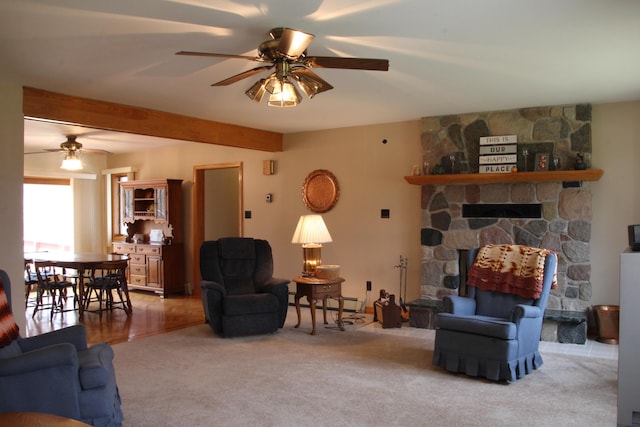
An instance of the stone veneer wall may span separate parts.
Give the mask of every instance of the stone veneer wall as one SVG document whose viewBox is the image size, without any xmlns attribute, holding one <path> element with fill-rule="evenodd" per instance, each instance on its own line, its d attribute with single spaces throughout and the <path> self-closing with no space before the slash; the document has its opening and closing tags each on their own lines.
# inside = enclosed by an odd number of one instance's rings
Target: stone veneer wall
<svg viewBox="0 0 640 427">
<path fill-rule="evenodd" d="M 447 294 L 457 294 L 460 282 L 459 251 L 493 243 L 514 243 L 546 248 L 556 251 L 559 259 L 558 272 L 558 288 L 553 290 L 548 305 L 549 309 L 580 310 L 587 309 L 591 296 L 590 263 L 591 213 L 591 192 L 586 182 L 579 186 L 565 188 L 562 182 L 444 185 L 423 185 L 421 202 L 422 216 L 421 242 L 423 251 L 421 285 L 421 298 L 440 298 Z M 480 136 L 518 134 L 518 169 L 524 167 L 521 147 L 529 147 L 530 159 L 538 152 L 546 152 L 560 159 L 560 169 L 572 169 L 578 152 L 591 153 L 591 105 L 575 105 L 535 108 L 423 118 L 422 143 L 424 160 L 431 165 L 441 164 L 449 174 L 451 170 L 450 155 L 454 155 L 455 165 L 466 159 L 472 171 L 478 171 L 478 149 Z M 504 218 L 462 218 L 462 205 L 481 203 L 541 203 L 543 217 L 532 219 Z"/>
</svg>

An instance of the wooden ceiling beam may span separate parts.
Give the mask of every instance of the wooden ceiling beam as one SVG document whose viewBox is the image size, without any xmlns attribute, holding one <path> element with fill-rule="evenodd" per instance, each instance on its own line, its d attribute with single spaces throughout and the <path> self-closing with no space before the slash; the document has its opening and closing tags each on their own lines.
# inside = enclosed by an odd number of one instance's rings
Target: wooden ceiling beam
<svg viewBox="0 0 640 427">
<path fill-rule="evenodd" d="M 121 132 L 188 141 L 273 152 L 283 151 L 283 136 L 279 133 L 212 121 L 149 109 L 61 94 L 24 86 L 23 91 L 23 112 L 25 117 L 61 122 Z"/>
</svg>

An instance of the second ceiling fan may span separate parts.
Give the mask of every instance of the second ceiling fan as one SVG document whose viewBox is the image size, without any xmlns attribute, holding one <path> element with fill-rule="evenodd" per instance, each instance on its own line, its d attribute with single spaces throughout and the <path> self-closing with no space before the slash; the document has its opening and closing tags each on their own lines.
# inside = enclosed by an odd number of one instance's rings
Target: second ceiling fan
<svg viewBox="0 0 640 427">
<path fill-rule="evenodd" d="M 388 71 L 389 61 L 385 59 L 353 58 L 318 56 L 308 56 L 306 50 L 313 39 L 314 35 L 297 30 L 282 27 L 272 29 L 269 34 L 272 38 L 260 44 L 258 48 L 258 56 L 250 56 L 214 53 L 183 51 L 175 53 L 179 55 L 214 57 L 244 59 L 268 64 L 251 69 L 235 75 L 213 84 L 211 86 L 226 86 L 265 71 L 275 68 L 275 71 L 266 78 L 260 79 L 245 92 L 248 97 L 257 103 L 261 102 L 266 93 L 269 93 L 269 105 L 283 107 L 294 106 L 301 102 L 301 98 L 293 82 L 310 98 L 333 87 L 310 69 L 313 68 L 326 68 L 383 71 Z"/>
</svg>

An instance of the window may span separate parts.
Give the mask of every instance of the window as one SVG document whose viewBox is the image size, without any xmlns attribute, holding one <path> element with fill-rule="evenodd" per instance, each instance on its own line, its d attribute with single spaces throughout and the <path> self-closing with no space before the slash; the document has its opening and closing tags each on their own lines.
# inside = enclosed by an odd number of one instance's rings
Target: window
<svg viewBox="0 0 640 427">
<path fill-rule="evenodd" d="M 113 232 L 112 241 L 117 241 L 127 236 L 127 225 L 122 221 L 120 201 L 120 191 L 121 189 L 119 183 L 128 181 L 128 174 L 111 174 L 111 189 L 112 187 L 111 195 L 112 217 L 112 227 Z"/>
<path fill-rule="evenodd" d="M 73 204 L 73 196 L 69 179 L 35 179 L 25 178 L 23 188 L 23 224 L 24 252 L 49 251 L 59 251 L 72 252 L 74 239 Z"/>
</svg>

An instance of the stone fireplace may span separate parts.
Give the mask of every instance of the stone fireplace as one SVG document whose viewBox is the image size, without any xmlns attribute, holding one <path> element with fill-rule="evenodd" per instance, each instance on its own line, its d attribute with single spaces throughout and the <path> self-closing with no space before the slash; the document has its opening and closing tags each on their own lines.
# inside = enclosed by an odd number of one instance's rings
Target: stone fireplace
<svg viewBox="0 0 640 427">
<path fill-rule="evenodd" d="M 588 307 L 591 294 L 589 249 L 591 210 L 591 192 L 584 188 L 564 188 L 561 182 L 535 183 L 470 185 L 422 185 L 423 217 L 423 227 L 421 231 L 421 242 L 423 250 L 422 265 L 421 298 L 435 297 L 440 299 L 447 294 L 457 294 L 460 283 L 459 261 L 459 251 L 479 247 L 486 244 L 514 243 L 551 249 L 558 253 L 558 288 L 552 291 L 548 304 L 548 308 L 579 311 Z M 462 214 L 462 204 L 539 204 L 541 208 L 541 218 L 465 218 Z"/>
<path fill-rule="evenodd" d="M 591 215 L 591 193 L 588 182 L 513 182 L 478 184 L 471 177 L 468 184 L 426 184 L 421 186 L 421 236 L 422 254 L 421 299 L 438 300 L 448 294 L 458 294 L 460 286 L 460 251 L 492 243 L 515 243 L 551 249 L 558 254 L 558 288 L 552 291 L 547 309 L 577 312 L 585 312 L 591 298 L 590 265 Z M 525 146 L 529 151 L 529 164 L 534 153 L 546 153 L 559 160 L 558 170 L 573 169 L 578 153 L 591 153 L 591 105 L 572 105 L 547 107 L 424 118 L 422 134 L 423 160 L 438 172 L 458 173 L 455 165 L 468 164 L 471 173 L 477 173 L 479 138 L 483 136 L 518 135 L 518 170 L 533 170 L 529 165 L 525 165 L 521 150 Z M 516 207 L 525 211 L 527 215 L 513 214 Z"/>
</svg>

